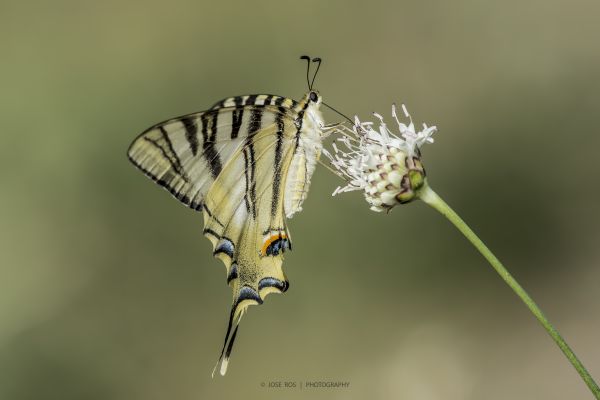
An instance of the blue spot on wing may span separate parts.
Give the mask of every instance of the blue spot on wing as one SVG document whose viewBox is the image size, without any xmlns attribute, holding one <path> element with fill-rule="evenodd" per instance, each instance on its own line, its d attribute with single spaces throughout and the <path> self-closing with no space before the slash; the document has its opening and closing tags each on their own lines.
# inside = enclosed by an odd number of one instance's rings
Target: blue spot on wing
<svg viewBox="0 0 600 400">
<path fill-rule="evenodd" d="M 278 289 L 282 292 L 284 292 L 288 289 L 289 285 L 290 284 L 286 281 L 282 281 L 278 279 L 271 277 L 268 277 L 261 279 L 258 285 L 259 290 L 260 290 L 266 287 L 274 287 Z"/>
<path fill-rule="evenodd" d="M 234 252 L 234 246 L 232 241 L 226 238 L 222 238 L 215 249 L 213 253 L 215 255 L 221 253 L 227 254 L 230 258 L 233 258 Z"/>
<path fill-rule="evenodd" d="M 229 274 L 228 274 L 227 278 L 227 282 L 228 284 L 233 280 L 237 278 L 238 278 L 237 265 L 237 263 L 233 262 L 231 265 Z"/>
<path fill-rule="evenodd" d="M 257 302 L 258 304 L 262 304 L 263 302 L 262 298 L 259 295 L 256 290 L 255 290 L 248 286 L 243 286 L 240 291 L 238 298 L 236 302 L 236 308 L 238 304 L 244 300 L 253 300 Z"/>
</svg>

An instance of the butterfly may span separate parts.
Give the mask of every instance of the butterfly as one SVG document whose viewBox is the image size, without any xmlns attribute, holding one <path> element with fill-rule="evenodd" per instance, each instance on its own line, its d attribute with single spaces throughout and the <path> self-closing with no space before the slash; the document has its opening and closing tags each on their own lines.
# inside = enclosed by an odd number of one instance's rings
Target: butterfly
<svg viewBox="0 0 600 400">
<path fill-rule="evenodd" d="M 208 110 L 170 119 L 152 126 L 137 137 L 128 150 L 129 160 L 146 175 L 186 205 L 204 214 L 204 234 L 213 244 L 213 255 L 225 263 L 227 284 L 233 289 L 233 300 L 223 347 L 213 374 L 220 364 L 220 375 L 225 375 L 241 317 L 250 305 L 262 304 L 268 293 L 284 293 L 290 285 L 282 269 L 283 253 L 293 247 L 285 220 L 301 210 L 309 188 L 310 180 L 322 150 L 322 142 L 334 125 L 325 126 L 320 109 L 323 97 L 312 87 L 321 62 L 318 57 L 312 60 L 318 64 L 308 91 L 299 101 L 276 95 L 251 95 L 231 97 L 218 102 Z M 308 83 L 311 60 L 308 56 L 301 56 L 308 61 L 307 78 Z"/>
</svg>

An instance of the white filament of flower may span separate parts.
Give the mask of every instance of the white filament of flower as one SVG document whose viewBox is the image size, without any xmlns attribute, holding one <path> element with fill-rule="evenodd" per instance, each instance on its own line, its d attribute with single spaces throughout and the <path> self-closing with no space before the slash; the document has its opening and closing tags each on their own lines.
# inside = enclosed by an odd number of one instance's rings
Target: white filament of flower
<svg viewBox="0 0 600 400">
<path fill-rule="evenodd" d="M 372 114 L 379 120 L 379 131 L 373 128 L 374 122 L 361 122 L 357 116 L 353 128 L 343 125 L 340 131 L 343 136 L 335 140 L 343 145 L 344 149 L 340 149 L 336 143 L 332 144 L 333 154 L 323 148 L 323 152 L 340 177 L 349 183 L 345 186 L 336 188 L 332 195 L 357 190 L 365 190 L 368 186 L 370 174 L 377 173 L 383 159 L 389 156 L 397 158 L 399 152 L 404 157 L 413 157 L 418 153 L 418 149 L 426 143 L 433 143 L 432 135 L 437 130 L 436 126 L 429 127 L 423 123 L 423 129 L 417 132 L 413 123 L 411 116 L 403 104 L 402 109 L 405 116 L 409 121 L 408 126 L 399 120 L 395 103 L 392 107 L 392 115 L 396 122 L 399 130 L 399 135 L 394 134 L 388 127 L 381 115 L 376 113 Z"/>
</svg>

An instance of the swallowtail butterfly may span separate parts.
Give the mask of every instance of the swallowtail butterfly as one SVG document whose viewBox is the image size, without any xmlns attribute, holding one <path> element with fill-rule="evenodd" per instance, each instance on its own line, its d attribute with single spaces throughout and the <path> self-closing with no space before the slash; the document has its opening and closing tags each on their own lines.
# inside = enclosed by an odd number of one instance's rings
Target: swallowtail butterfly
<svg viewBox="0 0 600 400">
<path fill-rule="evenodd" d="M 128 151 L 129 160 L 145 174 L 191 208 L 202 212 L 204 217 L 204 234 L 212 243 L 214 256 L 223 261 L 227 270 L 227 282 L 233 291 L 233 301 L 223 348 L 213 374 L 220 364 L 220 374 L 225 374 L 240 320 L 249 305 L 262 304 L 267 294 L 285 292 L 290 286 L 282 269 L 283 253 L 293 247 L 285 220 L 299 211 L 308 191 L 310 180 L 322 149 L 322 140 L 333 126 L 325 127 L 320 110 L 322 99 L 319 93 L 312 88 L 321 60 L 316 57 L 317 69 L 309 86 L 309 92 L 299 101 L 275 95 L 249 95 L 226 98 L 205 111 L 170 119 L 152 126 L 134 140 Z M 308 61 L 307 76 L 308 81 L 311 59 L 303 56 Z"/>
</svg>

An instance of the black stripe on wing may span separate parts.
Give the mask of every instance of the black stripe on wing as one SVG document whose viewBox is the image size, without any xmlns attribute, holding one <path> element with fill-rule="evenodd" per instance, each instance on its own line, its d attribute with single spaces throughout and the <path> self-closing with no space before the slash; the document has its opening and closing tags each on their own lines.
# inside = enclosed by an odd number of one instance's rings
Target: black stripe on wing
<svg viewBox="0 0 600 400">
<path fill-rule="evenodd" d="M 256 206 L 256 166 L 254 146 L 254 136 L 261 130 L 262 120 L 263 108 L 252 108 L 251 113 L 246 140 L 244 148 L 245 171 L 246 193 L 245 198 L 247 211 L 255 220 L 257 213 Z"/>
<path fill-rule="evenodd" d="M 189 206 L 191 202 L 188 196 L 181 192 L 178 192 L 170 186 L 170 180 L 168 181 L 157 177 L 150 172 L 145 169 L 135 161 L 132 157 L 128 155 L 128 160 L 137 167 L 141 172 L 159 185 L 163 187 L 167 190 L 176 198 L 185 204 Z M 192 207 L 196 210 L 200 210 L 203 204 L 199 204 L 199 205 Z"/>
<path fill-rule="evenodd" d="M 189 182 L 189 178 L 186 174 L 181 164 L 181 162 L 177 154 L 174 150 L 171 142 L 166 132 L 163 127 L 160 127 L 161 137 L 157 138 L 144 137 L 145 141 L 155 147 L 162 155 L 164 160 L 168 160 L 172 168 L 184 181 Z"/>
<path fill-rule="evenodd" d="M 281 194 L 280 192 L 281 184 L 282 162 L 283 140 L 285 125 L 283 119 L 283 113 L 277 115 L 276 118 L 275 123 L 277 127 L 277 140 L 275 149 L 274 168 L 274 174 L 272 198 L 271 209 L 271 217 L 275 216 L 279 207 L 279 202 Z"/>
<path fill-rule="evenodd" d="M 234 139 L 238 137 L 241 125 L 243 120 L 244 110 L 243 108 L 238 108 L 232 111 L 232 117 L 231 136 L 230 134 L 231 139 Z"/>
<path fill-rule="evenodd" d="M 215 179 L 220 173 L 222 169 L 222 165 L 220 157 L 215 147 L 217 132 L 217 124 L 219 112 L 208 112 L 201 115 L 202 124 L 203 146 L 203 156 L 206 160 L 213 179 Z"/>
<path fill-rule="evenodd" d="M 194 156 L 196 155 L 198 151 L 199 143 L 197 134 L 198 128 L 196 118 L 189 116 L 181 118 L 181 121 L 184 126 L 185 130 L 185 136 L 188 143 L 191 151 Z"/>
</svg>

